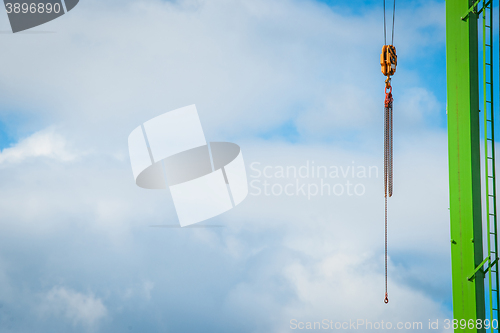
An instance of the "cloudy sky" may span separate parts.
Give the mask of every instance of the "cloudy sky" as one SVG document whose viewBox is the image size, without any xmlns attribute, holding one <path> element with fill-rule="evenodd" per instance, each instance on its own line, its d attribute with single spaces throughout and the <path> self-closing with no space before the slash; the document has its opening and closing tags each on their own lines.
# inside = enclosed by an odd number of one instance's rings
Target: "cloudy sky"
<svg viewBox="0 0 500 333">
<path fill-rule="evenodd" d="M 389 203 L 389 304 L 384 306 L 383 83 L 379 60 L 383 37 L 382 1 L 246 0 L 83 0 L 69 14 L 23 33 L 11 34 L 6 12 L 0 15 L 0 130 L 0 332 L 293 332 L 289 321 L 321 321 L 422 322 L 425 332 L 429 320 L 443 320 L 451 317 L 451 296 L 445 95 L 444 1 L 405 1 L 397 4 L 395 41 L 400 62 L 393 81 L 395 104 L 395 191 Z M 197 228 L 176 228 L 179 222 L 168 190 L 144 190 L 135 185 L 128 156 L 127 137 L 135 127 L 159 114 L 195 103 L 208 141 L 231 141 L 241 146 L 251 187 L 248 198 L 233 210 L 206 221 Z M 357 171 L 324 178 L 276 174 L 281 168 L 314 166 Z M 324 181 L 328 186 L 354 184 L 364 193 L 335 195 L 303 193 L 298 188 L 313 189 Z M 379 170 L 370 177 L 356 172 L 369 166 Z M 289 183 L 294 195 L 275 194 Z"/>
</svg>

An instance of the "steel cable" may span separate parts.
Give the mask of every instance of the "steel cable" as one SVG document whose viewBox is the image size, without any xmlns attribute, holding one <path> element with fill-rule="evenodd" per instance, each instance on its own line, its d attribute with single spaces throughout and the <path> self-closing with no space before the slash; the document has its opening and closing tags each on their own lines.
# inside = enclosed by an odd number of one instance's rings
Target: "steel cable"
<svg viewBox="0 0 500 333">
<path fill-rule="evenodd" d="M 384 45 L 388 44 L 386 42 L 386 18 L 385 11 L 386 13 L 385 6 L 385 0 L 383 0 L 383 9 L 384 25 Z"/>
<path fill-rule="evenodd" d="M 392 31 L 391 45 L 394 45 L 394 34 L 395 18 L 395 10 L 396 0 L 394 0 L 393 13 Z"/>
</svg>

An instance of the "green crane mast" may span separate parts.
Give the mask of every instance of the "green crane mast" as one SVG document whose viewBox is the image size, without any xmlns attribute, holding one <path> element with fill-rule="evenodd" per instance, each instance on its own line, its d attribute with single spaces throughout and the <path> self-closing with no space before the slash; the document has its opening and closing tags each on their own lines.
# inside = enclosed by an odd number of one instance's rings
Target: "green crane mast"
<svg viewBox="0 0 500 333">
<path fill-rule="evenodd" d="M 457 323 L 466 322 L 465 326 L 457 324 L 454 330 L 464 332 L 498 332 L 499 287 L 496 194 L 495 163 L 495 112 L 494 96 L 493 15 L 493 0 L 446 0 L 446 44 L 448 133 L 451 249 L 453 301 L 453 315 Z M 487 255 L 483 255 L 483 231 L 486 237 Z M 479 68 L 479 52 L 482 59 L 481 72 Z M 480 39 L 483 47 L 477 46 Z M 478 29 L 478 23 L 482 25 L 482 29 Z M 488 289 L 485 294 L 485 283 Z M 483 173 L 484 181 L 480 181 Z"/>
</svg>

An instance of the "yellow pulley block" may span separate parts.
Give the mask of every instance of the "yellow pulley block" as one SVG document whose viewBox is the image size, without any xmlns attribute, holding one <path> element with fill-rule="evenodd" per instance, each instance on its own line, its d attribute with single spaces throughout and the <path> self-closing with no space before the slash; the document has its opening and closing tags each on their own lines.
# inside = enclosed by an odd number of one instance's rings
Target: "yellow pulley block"
<svg viewBox="0 0 500 333">
<path fill-rule="evenodd" d="M 397 61 L 396 48 L 392 45 L 384 45 L 382 49 L 382 52 L 380 58 L 381 70 L 384 76 L 390 77 L 390 76 L 394 75 L 396 71 Z"/>
</svg>

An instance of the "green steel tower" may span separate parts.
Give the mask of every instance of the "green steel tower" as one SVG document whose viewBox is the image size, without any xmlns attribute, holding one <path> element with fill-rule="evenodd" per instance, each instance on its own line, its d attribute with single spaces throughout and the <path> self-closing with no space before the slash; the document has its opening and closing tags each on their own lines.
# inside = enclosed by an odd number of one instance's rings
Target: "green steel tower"
<svg viewBox="0 0 500 333">
<path fill-rule="evenodd" d="M 458 327 L 456 331 L 475 332 L 498 331 L 499 292 L 496 193 L 495 164 L 495 111 L 493 82 L 495 78 L 493 60 L 493 0 L 446 0 L 446 52 L 447 74 L 447 98 L 449 166 L 451 251 L 453 299 L 453 312 L 455 320 L 475 321 L 475 325 L 468 325 L 464 328 Z M 487 253 L 483 253 L 483 236 L 487 237 L 485 242 Z M 483 66 L 478 66 L 480 58 Z M 476 325 L 479 318 L 481 325 Z M 478 45 L 480 39 L 482 46 Z"/>
</svg>

